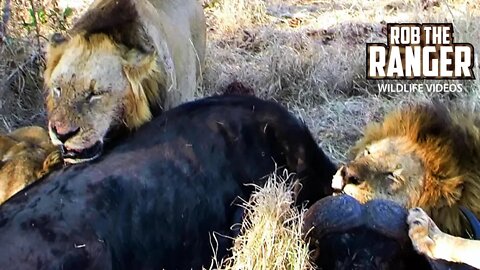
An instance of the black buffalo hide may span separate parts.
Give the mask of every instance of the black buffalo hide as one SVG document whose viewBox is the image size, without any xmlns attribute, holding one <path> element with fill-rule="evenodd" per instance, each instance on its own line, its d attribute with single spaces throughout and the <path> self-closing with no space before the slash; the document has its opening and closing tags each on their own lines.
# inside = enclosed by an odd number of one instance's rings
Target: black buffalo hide
<svg viewBox="0 0 480 270">
<path fill-rule="evenodd" d="M 433 260 L 420 255 L 414 250 L 408 235 L 407 210 L 392 201 L 382 200 L 372 200 L 363 205 L 348 195 L 328 196 L 318 201 L 310 207 L 305 216 L 304 231 L 313 251 L 312 260 L 319 269 L 326 270 L 431 270 L 470 270 L 474 268 L 464 264 L 452 263 L 440 260 Z"/>
<path fill-rule="evenodd" d="M 330 182 L 336 169 L 316 144 L 306 126 L 277 104 L 250 97 L 219 96 L 188 103 L 166 112 L 141 128 L 130 137 L 126 138 L 95 162 L 71 167 L 56 172 L 13 197 L 0 207 L 0 268 L 4 270 L 57 269 L 199 269 L 203 265 L 209 267 L 213 253 L 211 246 L 213 232 L 230 235 L 232 224 L 239 222 L 239 207 L 235 204 L 237 195 L 247 199 L 253 188 L 246 183 L 264 184 L 265 176 L 275 171 L 275 163 L 297 173 L 302 185 L 296 202 L 313 202 L 331 193 Z M 225 255 L 225 248 L 231 244 L 230 240 L 217 235 L 220 245 L 219 256 Z"/>
</svg>

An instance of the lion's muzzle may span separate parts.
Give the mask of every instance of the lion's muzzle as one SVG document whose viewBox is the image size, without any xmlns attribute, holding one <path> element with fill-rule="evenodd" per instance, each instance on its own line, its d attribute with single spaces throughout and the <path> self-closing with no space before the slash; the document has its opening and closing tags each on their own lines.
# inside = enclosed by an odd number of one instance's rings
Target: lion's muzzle
<svg viewBox="0 0 480 270">
<path fill-rule="evenodd" d="M 62 155 L 65 163 L 74 164 L 82 163 L 84 162 L 91 161 L 97 158 L 102 154 L 103 150 L 103 144 L 100 140 L 92 146 L 88 148 L 80 150 L 80 151 L 69 149 L 68 149 L 64 146 L 62 146 Z"/>
<path fill-rule="evenodd" d="M 332 188 L 334 189 L 335 193 L 342 193 L 344 188 L 348 184 L 352 184 L 357 185 L 361 183 L 361 179 L 356 171 L 352 168 L 347 165 L 343 165 L 345 166 L 340 167 L 336 174 L 334 176 L 332 180 Z"/>
<path fill-rule="evenodd" d="M 65 163 L 74 164 L 82 163 L 93 160 L 100 156 L 103 150 L 103 143 L 101 139 L 92 144 L 88 145 L 81 145 L 83 146 L 72 144 L 71 142 L 78 138 L 77 137 L 81 135 L 81 129 L 78 127 L 73 125 L 65 124 L 58 122 L 49 122 L 49 133 L 51 140 L 53 144 L 61 147 L 62 156 Z"/>
<path fill-rule="evenodd" d="M 60 143 L 64 143 L 69 139 L 75 136 L 80 132 L 80 128 L 78 126 L 70 125 L 65 125 L 58 122 L 54 122 L 56 123 L 50 123 L 49 128 L 51 132 L 50 131 L 50 136 L 54 136 L 56 138 L 52 138 L 52 142 L 56 140 L 62 142 Z"/>
</svg>

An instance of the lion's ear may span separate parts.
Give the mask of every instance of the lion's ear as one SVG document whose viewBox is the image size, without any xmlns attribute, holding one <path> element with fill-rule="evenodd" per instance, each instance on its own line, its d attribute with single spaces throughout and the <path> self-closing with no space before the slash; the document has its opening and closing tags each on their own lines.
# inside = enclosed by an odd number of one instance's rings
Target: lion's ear
<svg viewBox="0 0 480 270">
<path fill-rule="evenodd" d="M 52 34 L 49 40 L 49 45 L 53 47 L 55 47 L 64 43 L 68 40 L 63 34 L 57 32 L 57 33 Z"/>
<path fill-rule="evenodd" d="M 156 57 L 155 53 L 142 53 L 135 49 L 132 49 L 125 54 L 124 61 L 125 59 L 124 66 L 124 71 L 126 75 L 131 83 L 141 83 L 144 79 L 149 77 L 157 70 Z"/>
<path fill-rule="evenodd" d="M 68 38 L 63 35 L 59 33 L 55 33 L 50 37 L 49 41 L 46 54 L 46 68 L 44 72 L 44 78 L 45 84 L 49 83 L 51 74 L 58 63 L 60 59 L 63 54 L 65 47 L 67 44 Z"/>
<path fill-rule="evenodd" d="M 158 99 L 158 91 L 152 91 L 157 87 L 148 83 L 149 79 L 158 71 L 155 53 L 143 53 L 136 50 L 129 50 L 124 57 L 123 69 L 126 77 L 129 82 L 131 91 L 127 95 L 125 108 L 127 108 L 127 112 L 130 117 L 126 124 L 131 128 L 135 128 L 139 126 L 150 119 L 152 116 L 149 106 L 153 101 Z"/>
</svg>

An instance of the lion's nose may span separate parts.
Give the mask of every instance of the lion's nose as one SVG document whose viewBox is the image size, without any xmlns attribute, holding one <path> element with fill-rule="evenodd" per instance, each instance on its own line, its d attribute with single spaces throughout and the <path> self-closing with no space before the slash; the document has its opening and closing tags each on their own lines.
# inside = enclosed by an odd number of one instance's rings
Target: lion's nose
<svg viewBox="0 0 480 270">
<path fill-rule="evenodd" d="M 53 122 L 55 123 L 50 123 L 50 127 L 52 132 L 58 140 L 64 143 L 69 139 L 78 134 L 80 130 L 81 129 L 77 126 L 66 124 L 65 124 L 58 122 Z"/>
<path fill-rule="evenodd" d="M 362 183 L 363 181 L 359 176 L 356 170 L 348 166 L 343 166 L 340 172 L 340 174 L 342 178 L 345 185 L 348 184 L 352 184 L 357 185 Z"/>
</svg>

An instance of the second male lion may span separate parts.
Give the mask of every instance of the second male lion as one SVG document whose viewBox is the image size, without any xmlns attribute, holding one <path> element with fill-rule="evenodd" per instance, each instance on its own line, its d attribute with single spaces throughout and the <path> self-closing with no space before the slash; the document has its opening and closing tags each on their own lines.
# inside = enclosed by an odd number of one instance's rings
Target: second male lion
<svg viewBox="0 0 480 270">
<path fill-rule="evenodd" d="M 454 106 L 448 107 L 438 103 L 427 103 L 407 106 L 388 114 L 382 122 L 370 124 L 366 129 L 362 138 L 352 150 L 354 159 L 339 170 L 334 178 L 332 187 L 350 195 L 363 202 L 378 198 L 392 200 L 407 208 L 420 207 L 433 219 L 442 231 L 458 236 L 467 236 L 472 234 L 471 226 L 462 213 L 461 207 L 468 209 L 480 218 L 480 118 L 472 113 Z"/>
<path fill-rule="evenodd" d="M 48 47 L 46 69 L 44 74 L 45 84 L 48 94 L 46 102 L 48 115 L 50 136 L 53 143 L 63 148 L 65 163 L 79 163 L 94 159 L 100 155 L 107 132 L 115 128 L 135 129 L 151 119 L 152 115 L 192 99 L 197 87 L 197 80 L 200 76 L 204 60 L 206 32 L 205 18 L 199 1 L 193 0 L 96 0 L 76 23 L 65 37 L 55 33 Z"/>
</svg>

